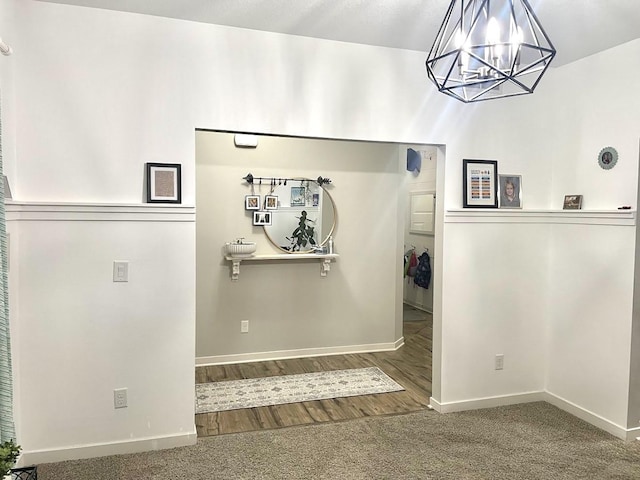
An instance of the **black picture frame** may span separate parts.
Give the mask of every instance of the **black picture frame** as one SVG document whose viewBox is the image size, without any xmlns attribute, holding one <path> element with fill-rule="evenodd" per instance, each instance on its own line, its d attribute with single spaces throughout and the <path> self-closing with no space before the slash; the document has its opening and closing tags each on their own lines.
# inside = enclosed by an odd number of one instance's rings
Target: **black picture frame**
<svg viewBox="0 0 640 480">
<path fill-rule="evenodd" d="M 272 219 L 273 211 L 266 211 L 263 210 L 259 211 L 253 211 L 253 226 L 267 226 L 272 225 Z"/>
<path fill-rule="evenodd" d="M 498 208 L 498 198 L 497 194 L 498 180 L 498 162 L 494 160 L 463 159 L 463 208 Z"/>
<path fill-rule="evenodd" d="M 564 195 L 563 210 L 580 210 L 582 207 L 582 201 L 583 195 Z"/>
<path fill-rule="evenodd" d="M 146 199 L 147 203 L 160 203 L 181 204 L 181 165 L 170 163 L 146 163 Z"/>
</svg>

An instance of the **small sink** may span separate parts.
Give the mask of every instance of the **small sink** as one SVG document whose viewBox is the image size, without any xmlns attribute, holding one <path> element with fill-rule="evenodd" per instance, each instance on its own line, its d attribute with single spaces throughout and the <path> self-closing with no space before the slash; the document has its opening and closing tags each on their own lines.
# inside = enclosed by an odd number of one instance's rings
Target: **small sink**
<svg viewBox="0 0 640 480">
<path fill-rule="evenodd" d="M 252 257 L 256 249 L 256 242 L 244 242 L 240 243 L 234 242 L 225 244 L 225 249 L 228 255 L 239 258 L 244 257 Z"/>
</svg>

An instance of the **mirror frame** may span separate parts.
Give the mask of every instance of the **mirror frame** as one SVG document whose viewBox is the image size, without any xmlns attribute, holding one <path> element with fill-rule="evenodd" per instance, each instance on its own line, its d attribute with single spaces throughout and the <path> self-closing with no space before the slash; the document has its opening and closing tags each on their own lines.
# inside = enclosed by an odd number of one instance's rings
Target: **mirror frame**
<svg viewBox="0 0 640 480">
<path fill-rule="evenodd" d="M 337 210 L 335 202 L 329 191 L 325 188 L 324 184 L 319 186 L 331 201 L 333 212 L 333 224 L 328 234 L 317 246 L 322 246 L 326 244 L 333 233 L 335 231 L 338 219 Z M 266 224 L 263 228 L 264 232 L 270 243 L 280 251 L 289 254 L 305 254 L 314 253 L 313 249 L 301 251 L 292 251 L 284 249 L 275 242 L 276 241 L 269 235 Z M 303 177 L 291 179 L 294 181 L 309 181 L 317 184 L 319 183 L 315 180 Z"/>
</svg>

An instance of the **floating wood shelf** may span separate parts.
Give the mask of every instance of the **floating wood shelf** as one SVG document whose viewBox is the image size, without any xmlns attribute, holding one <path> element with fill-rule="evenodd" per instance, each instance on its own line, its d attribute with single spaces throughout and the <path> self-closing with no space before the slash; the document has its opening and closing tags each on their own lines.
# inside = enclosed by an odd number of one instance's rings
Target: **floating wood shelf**
<svg viewBox="0 0 640 480">
<path fill-rule="evenodd" d="M 330 263 L 337 260 L 339 256 L 338 254 L 291 253 L 290 254 L 284 253 L 282 254 L 262 254 L 244 257 L 225 255 L 225 259 L 232 262 L 232 281 L 238 281 L 240 270 L 240 263 L 250 261 L 250 262 L 263 261 L 285 261 L 308 260 L 312 259 L 321 261 L 321 266 L 320 275 L 325 278 L 330 270 Z"/>
</svg>

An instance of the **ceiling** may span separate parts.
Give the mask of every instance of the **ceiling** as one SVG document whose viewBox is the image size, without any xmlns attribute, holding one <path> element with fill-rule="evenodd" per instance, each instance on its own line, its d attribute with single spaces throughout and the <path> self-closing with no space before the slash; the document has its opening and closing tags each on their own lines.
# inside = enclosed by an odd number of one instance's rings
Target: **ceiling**
<svg viewBox="0 0 640 480">
<path fill-rule="evenodd" d="M 51 2 L 129 12 L 280 33 L 379 46 L 428 52 L 451 0 L 39 0 Z M 640 0 L 528 0 L 558 52 L 551 66 L 559 66 L 640 37 Z"/>
</svg>

